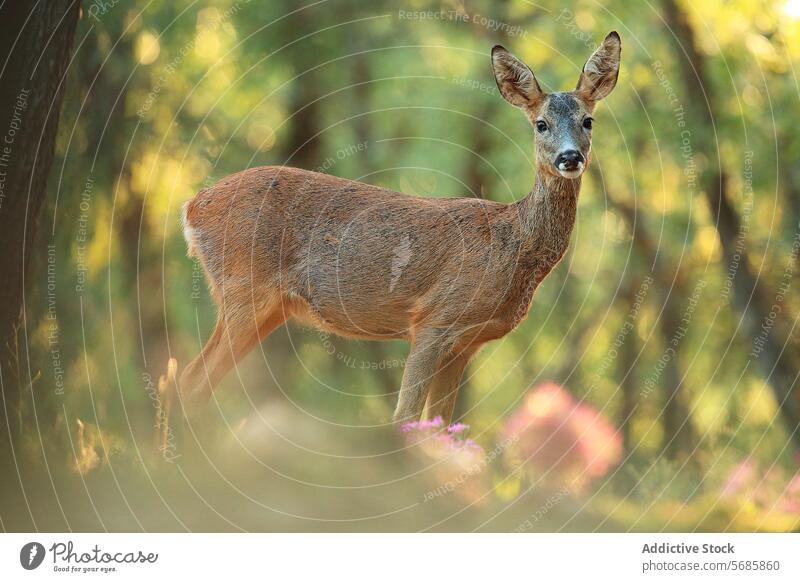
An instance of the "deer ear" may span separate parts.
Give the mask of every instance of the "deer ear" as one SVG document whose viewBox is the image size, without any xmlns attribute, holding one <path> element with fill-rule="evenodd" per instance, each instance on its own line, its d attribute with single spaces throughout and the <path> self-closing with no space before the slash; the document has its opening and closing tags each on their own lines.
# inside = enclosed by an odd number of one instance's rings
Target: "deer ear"
<svg viewBox="0 0 800 582">
<path fill-rule="evenodd" d="M 607 35 L 602 43 L 585 64 L 577 85 L 576 91 L 580 96 L 589 101 L 597 101 L 606 97 L 612 91 L 616 84 L 619 71 L 621 48 L 621 40 L 617 32 L 613 31 Z"/>
<path fill-rule="evenodd" d="M 541 89 L 533 73 L 528 66 L 508 52 L 503 46 L 495 45 L 491 52 L 492 65 L 497 85 L 502 95 L 508 102 L 517 107 L 529 107 L 534 105 L 544 97 L 544 93 Z"/>
</svg>

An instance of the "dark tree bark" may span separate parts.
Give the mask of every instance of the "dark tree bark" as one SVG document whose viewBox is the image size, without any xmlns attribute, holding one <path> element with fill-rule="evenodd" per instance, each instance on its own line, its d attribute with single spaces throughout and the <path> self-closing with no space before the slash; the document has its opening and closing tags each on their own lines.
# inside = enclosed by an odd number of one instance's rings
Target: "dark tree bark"
<svg viewBox="0 0 800 582">
<path fill-rule="evenodd" d="M 683 380 L 678 349 L 664 368 L 663 384 L 666 388 L 665 398 L 662 411 L 662 422 L 663 428 L 662 449 L 668 459 L 676 459 L 683 455 L 691 455 L 694 451 L 697 441 L 691 420 L 690 409 Z M 674 339 L 679 337 L 682 314 L 675 292 L 664 298 L 662 315 L 659 322 L 659 330 L 665 350 Z M 681 293 L 680 298 L 686 300 L 690 295 L 686 293 Z"/>
<path fill-rule="evenodd" d="M 320 122 L 321 112 L 321 95 L 320 70 L 313 68 L 325 60 L 316 52 L 305 47 L 293 49 L 292 58 L 297 77 L 292 81 L 290 111 L 290 133 L 285 147 L 286 155 L 286 165 L 309 170 L 314 170 L 322 164 L 320 132 L 322 126 Z M 298 13 L 289 18 L 293 25 L 290 29 L 293 40 L 313 32 L 314 23 L 309 21 L 302 14 Z"/>
<path fill-rule="evenodd" d="M 32 245 L 47 192 L 47 179 L 53 159 L 55 141 L 65 84 L 64 79 L 72 51 L 72 45 L 79 14 L 79 2 L 75 0 L 54 0 L 46 2 L 27 0 L 18 0 L 2 4 L 0 12 L 4 33 L 0 37 L 0 58 L 4 58 L 0 72 L 0 210 L 0 269 L 4 277 L 0 290 L 0 386 L 3 398 L 3 422 L 8 422 L 8 430 L 2 430 L 3 437 L 14 439 L 19 431 L 19 410 L 21 386 L 26 383 L 21 364 L 18 333 L 24 320 L 22 309 L 26 281 L 25 274 L 31 259 Z"/>
<path fill-rule="evenodd" d="M 793 349 L 786 349 L 791 341 L 783 319 L 777 319 L 765 337 L 762 333 L 763 322 L 771 321 L 770 310 L 776 293 L 768 291 L 762 281 L 752 273 L 748 250 L 737 242 L 741 232 L 741 220 L 731 201 L 730 182 L 727 172 L 720 161 L 716 145 L 711 139 L 710 128 L 714 127 L 714 112 L 719 111 L 717 98 L 706 69 L 706 60 L 699 50 L 695 34 L 686 12 L 675 0 L 662 0 L 665 19 L 673 36 L 677 59 L 682 69 L 682 80 L 685 85 L 687 110 L 694 127 L 707 129 L 693 134 L 696 149 L 705 153 L 709 160 L 710 167 L 703 181 L 703 190 L 712 213 L 727 265 L 739 264 L 733 280 L 733 303 L 742 316 L 742 327 L 751 340 L 763 338 L 760 354 L 753 359 L 756 367 L 771 386 L 787 428 L 793 439 L 795 449 L 800 451 L 800 398 L 795 390 L 800 372 L 800 363 Z"/>
<path fill-rule="evenodd" d="M 782 193 L 785 205 L 784 218 L 784 227 L 791 231 L 797 229 L 800 224 L 800 166 L 796 163 L 797 155 L 800 146 L 792 147 L 788 145 L 780 148 L 778 156 L 779 168 L 779 179 L 778 186 Z M 795 137 L 792 126 L 788 131 L 781 128 L 778 132 L 777 139 L 779 143 L 791 144 Z M 795 278 L 800 277 L 800 269 L 795 269 Z M 800 256 L 795 262 L 800 261 Z"/>
<path fill-rule="evenodd" d="M 486 186 L 487 180 L 483 171 L 486 164 L 484 160 L 489 157 L 490 139 L 488 126 L 476 121 L 470 121 L 473 131 L 473 139 L 470 145 L 469 160 L 466 170 L 466 182 L 469 192 L 465 195 L 483 199 L 487 198 Z M 496 107 L 492 102 L 486 101 L 475 116 L 480 120 L 489 120 Z"/>
<path fill-rule="evenodd" d="M 619 417 L 619 424 L 623 442 L 623 448 L 626 453 L 633 450 L 632 418 L 638 405 L 638 397 L 639 387 L 636 371 L 636 364 L 638 348 L 637 336 L 635 330 L 627 335 L 619 349 L 618 374 L 620 378 L 620 386 L 622 401 Z M 626 293 L 628 305 L 633 304 L 635 291 L 631 286 Z"/>
<path fill-rule="evenodd" d="M 634 248 L 644 262 L 653 263 L 652 275 L 659 289 L 663 289 L 662 312 L 658 322 L 658 330 L 665 350 L 669 346 L 671 341 L 678 336 L 682 314 L 680 300 L 689 298 L 692 292 L 682 269 L 675 265 L 666 265 L 662 253 L 658 253 L 657 245 L 637 223 L 635 209 L 617 198 L 606 188 L 606 196 L 610 206 L 619 213 L 629 226 L 633 235 Z M 662 448 L 667 457 L 674 459 L 683 452 L 692 451 L 696 439 L 681 371 L 680 356 L 677 350 L 666 362 L 661 380 L 664 391 L 664 400 L 662 414 L 663 435 Z M 633 411 L 636 398 L 630 391 L 632 390 L 630 375 L 626 373 L 622 388 L 625 402 L 626 415 Z M 591 169 L 596 178 L 602 179 L 596 169 Z M 635 354 L 625 353 L 625 358 L 635 357 Z M 629 439 L 630 435 L 628 430 L 622 437 Z M 658 257 L 657 261 L 653 264 L 654 257 Z"/>
</svg>

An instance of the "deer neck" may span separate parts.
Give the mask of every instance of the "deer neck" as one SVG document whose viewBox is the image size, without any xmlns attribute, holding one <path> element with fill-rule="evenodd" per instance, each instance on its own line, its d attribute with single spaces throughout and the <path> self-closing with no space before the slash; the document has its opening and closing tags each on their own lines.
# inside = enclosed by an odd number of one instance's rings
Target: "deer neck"
<svg viewBox="0 0 800 582">
<path fill-rule="evenodd" d="M 524 239 L 522 247 L 529 264 L 544 268 L 547 272 L 560 260 L 567 248 L 576 217 L 577 202 L 581 184 L 581 178 L 569 179 L 539 171 L 532 191 L 524 198 L 517 203 Z"/>
</svg>

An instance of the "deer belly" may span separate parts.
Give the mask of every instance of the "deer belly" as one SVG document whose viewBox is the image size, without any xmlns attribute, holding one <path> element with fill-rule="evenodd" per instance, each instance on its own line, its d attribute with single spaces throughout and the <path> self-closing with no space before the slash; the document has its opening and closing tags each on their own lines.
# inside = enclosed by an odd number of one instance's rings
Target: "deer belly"
<svg viewBox="0 0 800 582">
<path fill-rule="evenodd" d="M 418 261 L 410 242 L 411 237 L 399 236 L 399 242 L 393 240 L 376 227 L 375 232 L 365 232 L 366 227 L 354 227 L 347 231 L 335 229 L 318 229 L 306 252 L 293 266 L 290 278 L 297 283 L 293 287 L 294 294 L 302 299 L 302 307 L 298 307 L 296 317 L 314 326 L 342 335 L 360 338 L 379 339 L 407 338 L 414 319 L 414 311 L 420 296 L 431 286 L 429 282 L 436 270 L 430 261 Z"/>
<path fill-rule="evenodd" d="M 342 289 L 329 288 L 317 289 L 308 289 L 292 298 L 292 316 L 303 324 L 343 336 L 364 339 L 402 339 L 408 337 L 410 319 L 408 306 L 403 302 L 391 301 L 386 298 L 365 293 L 360 289 L 361 295 L 357 295 Z"/>
</svg>

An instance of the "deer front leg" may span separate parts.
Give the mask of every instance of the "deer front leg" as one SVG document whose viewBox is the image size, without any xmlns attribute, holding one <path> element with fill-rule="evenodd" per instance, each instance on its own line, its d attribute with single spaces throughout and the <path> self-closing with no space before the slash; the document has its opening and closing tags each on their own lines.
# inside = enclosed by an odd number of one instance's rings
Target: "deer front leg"
<svg viewBox="0 0 800 582">
<path fill-rule="evenodd" d="M 435 329 L 418 331 L 413 340 L 403 377 L 397 406 L 393 418 L 396 423 L 419 420 L 422 414 L 428 394 L 429 387 L 450 345 L 446 340 L 444 331 Z"/>
<path fill-rule="evenodd" d="M 460 382 L 467 364 L 473 355 L 475 350 L 471 349 L 454 355 L 446 359 L 441 365 L 430 386 L 427 403 L 427 418 L 433 418 L 441 416 L 446 426 L 451 423 L 460 386 Z"/>
</svg>

